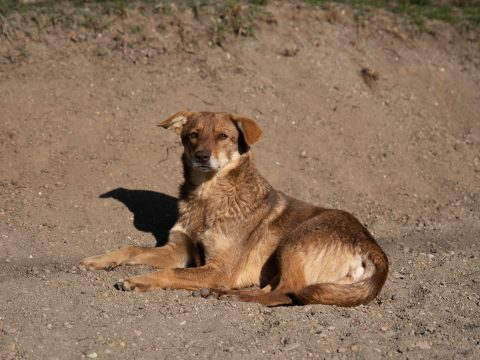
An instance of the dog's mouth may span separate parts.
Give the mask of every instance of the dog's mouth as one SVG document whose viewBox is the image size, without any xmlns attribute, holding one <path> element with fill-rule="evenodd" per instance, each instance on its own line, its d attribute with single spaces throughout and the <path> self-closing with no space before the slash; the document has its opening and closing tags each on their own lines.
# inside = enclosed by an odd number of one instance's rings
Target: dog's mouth
<svg viewBox="0 0 480 360">
<path fill-rule="evenodd" d="M 192 167 L 196 170 L 203 172 L 211 172 L 215 170 L 208 164 L 202 163 L 201 163 L 194 161 L 192 163 Z"/>
</svg>

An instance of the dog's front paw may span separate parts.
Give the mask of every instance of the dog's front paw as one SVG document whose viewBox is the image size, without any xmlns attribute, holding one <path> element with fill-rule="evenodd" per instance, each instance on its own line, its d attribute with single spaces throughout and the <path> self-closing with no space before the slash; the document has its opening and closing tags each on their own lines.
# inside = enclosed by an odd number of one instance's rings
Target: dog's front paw
<svg viewBox="0 0 480 360">
<path fill-rule="evenodd" d="M 94 256 L 83 259 L 80 263 L 80 267 L 86 270 L 110 270 L 118 266 L 118 264 L 110 259 L 109 260 L 108 255 L 97 255 L 99 256 Z"/>
<path fill-rule="evenodd" d="M 134 278 L 122 279 L 120 280 L 114 285 L 116 289 L 126 291 L 128 291 L 145 292 L 153 289 L 152 286 L 144 281 L 142 281 L 141 277 L 132 277 Z"/>
</svg>

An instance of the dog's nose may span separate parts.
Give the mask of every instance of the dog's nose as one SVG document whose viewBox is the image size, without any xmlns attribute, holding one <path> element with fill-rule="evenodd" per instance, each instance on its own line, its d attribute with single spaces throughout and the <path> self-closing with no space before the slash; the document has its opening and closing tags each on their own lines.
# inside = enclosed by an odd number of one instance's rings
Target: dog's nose
<svg viewBox="0 0 480 360">
<path fill-rule="evenodd" d="M 195 152 L 195 157 L 197 161 L 204 163 L 208 162 L 210 158 L 211 154 L 211 152 L 207 150 L 202 150 Z"/>
</svg>

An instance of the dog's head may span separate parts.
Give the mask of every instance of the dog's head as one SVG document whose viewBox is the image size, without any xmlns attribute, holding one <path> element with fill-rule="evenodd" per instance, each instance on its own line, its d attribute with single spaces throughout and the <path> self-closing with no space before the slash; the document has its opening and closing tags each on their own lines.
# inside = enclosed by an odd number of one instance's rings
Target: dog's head
<svg viewBox="0 0 480 360">
<path fill-rule="evenodd" d="M 256 122 L 248 118 L 229 113 L 197 112 L 180 111 L 161 122 L 159 126 L 169 129 L 175 130 L 181 137 L 184 148 L 184 154 L 187 165 L 193 169 L 204 172 L 216 172 L 220 170 L 233 160 L 237 159 L 240 155 L 249 151 L 251 145 L 258 141 L 262 133 Z"/>
</svg>

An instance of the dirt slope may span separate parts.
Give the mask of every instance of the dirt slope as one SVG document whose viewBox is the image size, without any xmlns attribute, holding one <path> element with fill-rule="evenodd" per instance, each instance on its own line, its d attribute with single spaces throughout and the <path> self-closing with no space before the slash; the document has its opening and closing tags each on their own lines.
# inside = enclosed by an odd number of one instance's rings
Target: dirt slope
<svg viewBox="0 0 480 360">
<path fill-rule="evenodd" d="M 320 358 L 480 358 L 480 248 L 480 66 L 479 35 L 474 31 L 462 34 L 441 23 L 428 23 L 428 32 L 414 33 L 399 19 L 380 11 L 358 20 L 349 8 L 333 7 L 325 10 L 274 2 L 260 18 L 254 37 L 215 39 L 206 24 L 211 13 L 205 8 L 197 20 L 192 12 L 173 9 L 168 15 L 131 10 L 125 18 L 104 15 L 107 26 L 95 30 L 79 27 L 67 32 L 62 28 L 49 26 L 44 16 L 28 20 L 13 16 L 7 37 L 0 38 L 0 336 L 0 359 L 147 358 Z M 255 305 L 196 298 L 186 291 L 161 291 L 139 295 L 117 291 L 111 286 L 120 278 L 151 269 L 123 268 L 108 272 L 85 272 L 77 269 L 79 259 L 129 244 L 153 246 L 163 241 L 175 217 L 175 193 L 181 178 L 179 141 L 174 134 L 155 127 L 158 121 L 180 109 L 232 111 L 256 118 L 266 134 L 254 149 L 259 170 L 277 187 L 305 201 L 350 210 L 366 224 L 389 255 L 392 271 L 382 294 L 372 304 L 352 309 L 318 306 L 269 309 Z"/>
</svg>

